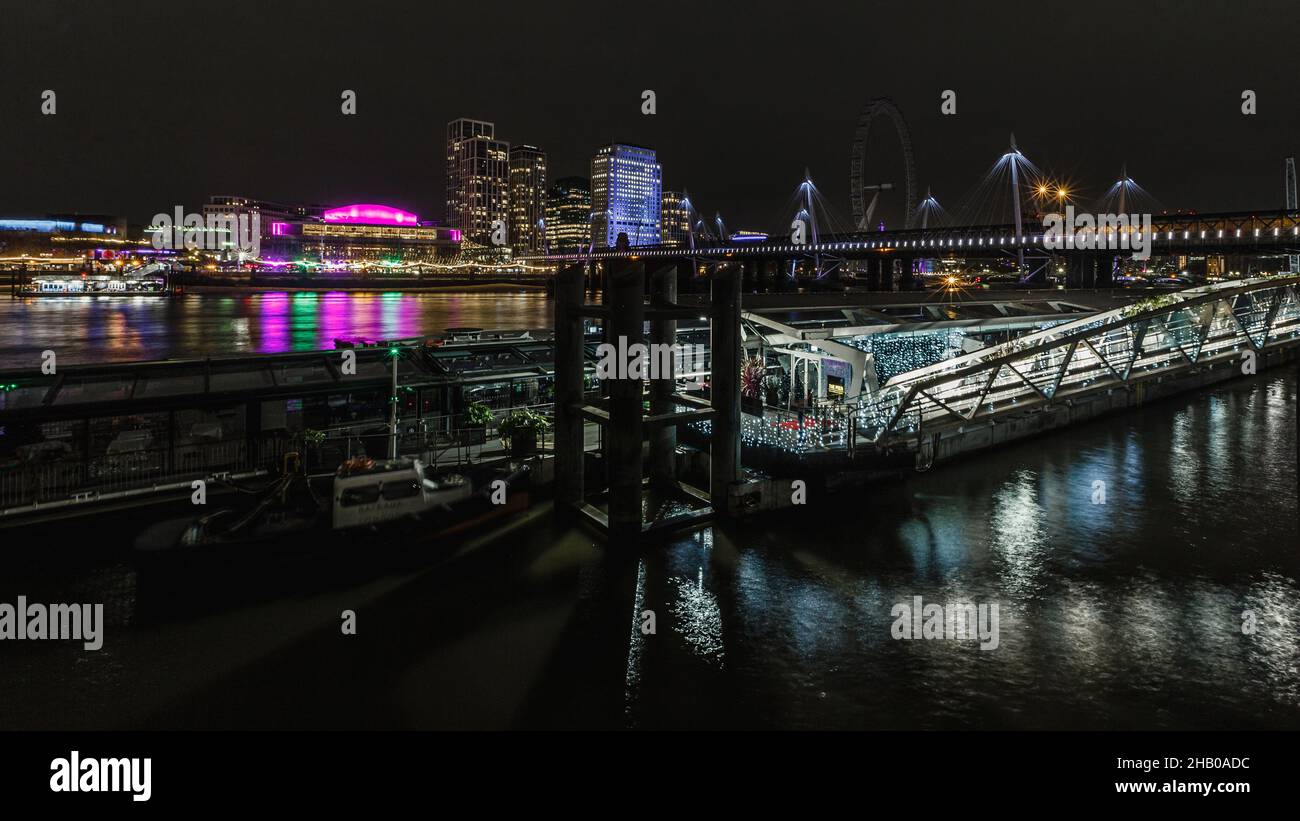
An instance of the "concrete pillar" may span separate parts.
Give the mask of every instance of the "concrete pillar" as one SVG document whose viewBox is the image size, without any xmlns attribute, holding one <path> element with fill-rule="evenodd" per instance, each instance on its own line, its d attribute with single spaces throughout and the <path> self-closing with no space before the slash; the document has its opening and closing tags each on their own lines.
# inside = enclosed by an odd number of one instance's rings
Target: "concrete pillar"
<svg viewBox="0 0 1300 821">
<path fill-rule="evenodd" d="M 1110 250 L 1098 251 L 1095 269 L 1095 288 L 1108 288 L 1113 286 L 1114 275 L 1116 267 L 1117 258 Z"/>
<path fill-rule="evenodd" d="M 1109 252 L 1087 251 L 1077 251 L 1065 255 L 1066 265 L 1066 288 L 1090 288 L 1105 287 L 1110 284 L 1110 274 L 1114 258 Z"/>
<path fill-rule="evenodd" d="M 650 475 L 653 482 L 672 480 L 675 474 L 676 427 L 664 426 L 652 431 L 650 441 Z M 667 374 L 660 372 L 650 381 L 651 414 L 671 413 L 673 409 L 672 396 L 676 389 L 676 371 L 674 357 L 668 357 L 668 362 L 673 366 Z M 651 277 L 650 297 L 651 307 L 665 307 L 675 304 L 677 299 L 677 265 L 672 265 L 658 269 Z M 651 321 L 650 341 L 652 345 L 671 346 L 676 343 L 677 320 L 657 318 Z M 662 364 L 665 358 L 651 354 L 653 361 Z"/>
<path fill-rule="evenodd" d="M 915 262 L 914 258 L 908 257 L 903 257 L 899 259 L 898 264 L 900 269 L 899 290 L 904 291 L 916 290 L 918 286 L 918 281 L 914 273 Z"/>
<path fill-rule="evenodd" d="M 584 424 L 578 408 L 583 402 L 583 320 L 580 311 L 585 299 L 585 267 L 582 263 L 563 267 L 556 275 L 555 338 L 555 478 L 555 498 L 557 507 L 568 507 L 581 503 L 583 494 Z"/>
<path fill-rule="evenodd" d="M 1064 254 L 1066 274 L 1066 287 L 1072 289 L 1084 287 L 1085 279 L 1083 261 L 1083 254 L 1079 252 Z M 1059 257 L 1053 256 L 1048 266 L 1054 272 L 1058 264 Z"/>
<path fill-rule="evenodd" d="M 694 258 L 684 258 L 676 261 L 674 268 L 676 277 L 678 293 L 695 293 L 695 281 L 697 274 L 697 266 Z"/>
<path fill-rule="evenodd" d="M 611 535 L 625 538 L 638 536 L 641 530 L 642 514 L 643 442 L 642 380 L 630 378 L 609 378 L 609 423 L 606 430 L 609 483 L 609 526 Z M 643 261 L 619 258 L 606 261 L 606 304 L 609 308 L 607 340 L 621 351 L 630 350 L 633 345 L 644 344 L 644 306 L 645 278 Z"/>
<path fill-rule="evenodd" d="M 740 336 L 741 272 L 736 264 L 719 264 L 715 270 L 711 290 L 711 397 L 714 413 L 712 421 L 710 487 L 711 501 L 716 515 L 726 516 L 728 512 L 729 491 L 732 484 L 740 479 L 741 418 L 740 395 L 740 374 L 742 351 Z"/>
</svg>

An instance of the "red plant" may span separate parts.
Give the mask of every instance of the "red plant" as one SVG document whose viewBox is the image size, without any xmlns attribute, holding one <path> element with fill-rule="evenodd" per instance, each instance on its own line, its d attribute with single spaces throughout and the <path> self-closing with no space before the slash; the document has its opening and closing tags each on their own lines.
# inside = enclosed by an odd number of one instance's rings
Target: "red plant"
<svg viewBox="0 0 1300 821">
<path fill-rule="evenodd" d="M 759 397 L 761 392 L 766 372 L 763 360 L 758 357 L 752 357 L 742 362 L 741 375 L 741 392 L 744 397 L 752 399 Z"/>
</svg>

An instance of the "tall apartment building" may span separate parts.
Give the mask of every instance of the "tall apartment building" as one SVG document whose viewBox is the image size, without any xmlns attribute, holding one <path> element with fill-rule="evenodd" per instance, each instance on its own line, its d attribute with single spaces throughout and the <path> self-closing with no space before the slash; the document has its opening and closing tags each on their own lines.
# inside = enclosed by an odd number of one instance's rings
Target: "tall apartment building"
<svg viewBox="0 0 1300 821">
<path fill-rule="evenodd" d="M 586 177 L 566 177 L 557 180 L 549 191 L 546 212 L 546 241 L 550 252 L 574 251 L 587 248 L 591 241 L 591 223 L 592 201 L 590 183 Z"/>
<path fill-rule="evenodd" d="M 537 147 L 529 145 L 516 145 L 509 150 L 510 204 L 511 217 L 509 243 L 515 254 L 526 252 L 540 252 L 544 250 L 545 234 L 545 218 L 547 191 L 547 155 Z"/>
<path fill-rule="evenodd" d="M 661 198 L 661 243 L 665 245 L 686 246 L 689 241 L 690 228 L 689 219 L 689 212 L 684 203 L 685 197 L 684 193 L 672 191 L 663 191 Z"/>
<path fill-rule="evenodd" d="M 591 163 L 592 217 L 592 237 L 597 247 L 614 247 L 619 233 L 625 233 L 632 246 L 660 244 L 660 222 L 662 171 L 653 149 L 618 143 L 599 148 Z"/>
<path fill-rule="evenodd" d="M 510 226 L 509 194 L 510 178 L 509 143 L 495 139 L 493 123 L 462 118 L 449 122 L 447 130 L 447 161 L 446 214 L 448 226 L 459 229 L 465 242 L 490 247 L 493 225 L 498 222 L 505 227 Z"/>
</svg>

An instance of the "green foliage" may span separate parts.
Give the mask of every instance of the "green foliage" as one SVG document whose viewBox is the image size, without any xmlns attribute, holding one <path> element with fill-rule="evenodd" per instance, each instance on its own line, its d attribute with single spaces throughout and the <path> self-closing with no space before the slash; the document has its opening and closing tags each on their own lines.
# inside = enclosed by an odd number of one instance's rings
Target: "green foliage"
<svg viewBox="0 0 1300 821">
<path fill-rule="evenodd" d="M 527 408 L 513 411 L 498 423 L 498 433 L 503 442 L 507 442 L 517 433 L 529 433 L 536 434 L 550 429 L 551 423 L 547 418 Z"/>
<path fill-rule="evenodd" d="M 479 402 L 473 402 L 469 407 L 465 415 L 465 421 L 467 426 L 474 427 L 488 427 L 493 422 L 494 416 L 491 410 L 485 403 Z"/>
<path fill-rule="evenodd" d="M 1159 296 L 1149 297 L 1124 307 L 1121 311 L 1122 317 L 1129 318 L 1148 311 L 1165 308 L 1182 301 L 1182 297 L 1178 294 L 1165 294 Z"/>
</svg>

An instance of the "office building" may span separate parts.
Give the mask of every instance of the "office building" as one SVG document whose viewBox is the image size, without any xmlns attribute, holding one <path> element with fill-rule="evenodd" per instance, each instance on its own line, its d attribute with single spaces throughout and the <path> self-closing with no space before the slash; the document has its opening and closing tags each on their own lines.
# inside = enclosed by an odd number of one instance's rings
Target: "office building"
<svg viewBox="0 0 1300 821">
<path fill-rule="evenodd" d="M 613 247 L 619 234 L 626 234 L 631 246 L 654 245 L 660 243 L 660 221 L 662 172 L 653 149 L 617 143 L 600 148 L 592 160 L 591 190 L 592 194 L 592 237 L 597 247 Z"/>
</svg>

